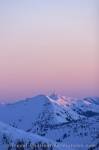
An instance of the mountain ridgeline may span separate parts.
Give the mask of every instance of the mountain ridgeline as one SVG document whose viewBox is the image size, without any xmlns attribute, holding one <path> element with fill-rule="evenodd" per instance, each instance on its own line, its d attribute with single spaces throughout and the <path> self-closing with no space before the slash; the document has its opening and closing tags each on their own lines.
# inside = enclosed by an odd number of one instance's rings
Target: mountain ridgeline
<svg viewBox="0 0 99 150">
<path fill-rule="evenodd" d="M 31 98 L 29 98 L 23 101 L 19 101 L 11 104 L 1 104 L 0 107 L 0 150 L 77 150 L 99 150 L 99 98 L 97 97 L 89 97 L 81 99 L 60 96 L 53 94 L 51 96 L 39 95 L 35 97 Z"/>
</svg>

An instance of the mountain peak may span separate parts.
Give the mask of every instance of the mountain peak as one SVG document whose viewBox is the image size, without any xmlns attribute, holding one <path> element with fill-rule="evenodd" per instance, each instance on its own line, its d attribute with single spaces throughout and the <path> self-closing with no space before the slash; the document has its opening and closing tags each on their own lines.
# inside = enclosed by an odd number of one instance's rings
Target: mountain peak
<svg viewBox="0 0 99 150">
<path fill-rule="evenodd" d="M 53 92 L 49 97 L 54 100 L 58 100 L 59 99 L 59 95 L 57 94 L 55 93 L 57 92 Z"/>
</svg>

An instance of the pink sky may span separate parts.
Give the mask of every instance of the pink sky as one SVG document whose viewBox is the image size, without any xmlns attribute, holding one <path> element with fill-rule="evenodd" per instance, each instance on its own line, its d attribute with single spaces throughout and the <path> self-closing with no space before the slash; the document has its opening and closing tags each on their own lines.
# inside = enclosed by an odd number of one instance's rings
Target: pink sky
<svg viewBox="0 0 99 150">
<path fill-rule="evenodd" d="M 2 3 L 2 12 L 0 24 L 0 100 L 14 100 L 19 99 L 30 96 L 40 93 L 48 93 L 54 90 L 63 95 L 79 97 L 86 96 L 98 96 L 99 83 L 98 75 L 99 77 L 98 58 L 97 59 L 98 53 L 97 49 L 98 49 L 96 33 L 96 16 L 95 7 L 92 2 L 87 3 L 88 0 L 84 1 L 81 9 L 79 8 L 80 6 L 79 2 L 76 0 L 78 6 L 71 6 L 68 2 L 63 5 L 49 5 L 45 3 L 41 5 L 40 0 L 36 6 L 35 10 L 32 10 L 31 6 L 24 3 L 24 9 L 22 4 L 16 5 L 12 2 L 10 8 L 4 3 Z M 67 8 L 67 4 L 69 5 L 69 9 Z"/>
</svg>

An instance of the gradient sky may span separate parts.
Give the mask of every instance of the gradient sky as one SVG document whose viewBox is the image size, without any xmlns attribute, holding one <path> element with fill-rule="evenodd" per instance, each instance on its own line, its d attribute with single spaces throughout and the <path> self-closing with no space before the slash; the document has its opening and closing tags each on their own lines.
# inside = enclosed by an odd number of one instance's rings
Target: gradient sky
<svg viewBox="0 0 99 150">
<path fill-rule="evenodd" d="M 20 99 L 27 97 L 30 97 L 39 93 L 49 93 L 54 90 L 58 93 L 63 95 L 79 97 L 88 96 L 99 96 L 99 75 L 98 60 L 97 55 L 98 57 L 97 32 L 97 0 L 8 0 L 0 0 L 0 101 L 4 101 Z"/>
</svg>

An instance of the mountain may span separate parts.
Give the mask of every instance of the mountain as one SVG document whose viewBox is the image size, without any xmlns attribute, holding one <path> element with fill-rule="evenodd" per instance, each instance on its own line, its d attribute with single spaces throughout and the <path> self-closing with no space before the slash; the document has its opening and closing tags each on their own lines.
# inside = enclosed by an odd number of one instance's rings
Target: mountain
<svg viewBox="0 0 99 150">
<path fill-rule="evenodd" d="M 79 150 L 87 150 L 93 148 L 89 145 L 94 142 L 94 146 L 98 146 L 99 130 L 99 98 L 97 97 L 89 97 L 80 99 L 68 97 L 60 96 L 56 94 L 51 94 L 50 96 L 40 95 L 25 100 L 10 104 L 6 104 L 0 105 L 0 120 L 15 130 L 19 130 L 23 133 L 31 135 L 31 134 L 36 135 L 38 135 L 38 138 L 41 137 L 52 141 L 59 144 L 59 149 L 61 146 L 61 150 L 63 150 L 63 149 L 62 145 L 65 144 L 65 149 L 72 149 L 74 150 L 77 145 L 80 144 L 77 148 Z"/>
<path fill-rule="evenodd" d="M 1 122 L 0 123 L 0 150 L 2 149 L 3 150 L 19 150 L 18 147 L 25 148 L 27 149 L 25 150 L 39 150 L 35 148 L 38 146 L 38 148 L 41 144 L 41 150 L 43 150 L 43 147 L 45 144 L 46 148 L 45 150 L 58 150 L 58 148 L 53 147 L 55 143 L 54 143 L 49 140 L 43 138 L 37 135 L 31 134 L 26 132 L 12 127 Z"/>
<path fill-rule="evenodd" d="M 51 98 L 44 95 L 41 95 L 19 102 L 13 104 L 3 105 L 0 108 L 0 120 L 11 125 L 20 129 L 28 130 L 34 126 L 34 123 L 35 125 L 37 121 L 42 122 L 42 123 L 47 125 L 47 124 L 51 125 L 61 123 L 67 122 L 71 119 L 75 119 L 73 120 L 80 118 L 80 115 L 78 115 L 74 112 L 67 106 L 67 108 L 65 108 L 62 104 L 62 100 L 60 100 L 60 99 L 56 101 L 52 99 Z M 28 119 L 28 123 L 27 121 Z"/>
</svg>

